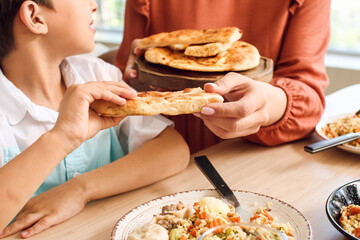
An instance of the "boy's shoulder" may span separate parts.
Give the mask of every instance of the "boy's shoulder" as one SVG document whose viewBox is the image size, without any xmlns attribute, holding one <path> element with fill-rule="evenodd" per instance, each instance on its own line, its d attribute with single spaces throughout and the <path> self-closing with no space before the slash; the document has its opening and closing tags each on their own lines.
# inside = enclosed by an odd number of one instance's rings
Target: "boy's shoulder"
<svg viewBox="0 0 360 240">
<path fill-rule="evenodd" d="M 78 55 L 65 58 L 61 65 L 62 73 L 69 79 L 76 78 L 77 81 L 74 83 L 83 83 L 91 81 L 122 81 L 122 76 L 121 71 L 115 66 L 106 62 L 99 58 L 87 55 Z"/>
</svg>

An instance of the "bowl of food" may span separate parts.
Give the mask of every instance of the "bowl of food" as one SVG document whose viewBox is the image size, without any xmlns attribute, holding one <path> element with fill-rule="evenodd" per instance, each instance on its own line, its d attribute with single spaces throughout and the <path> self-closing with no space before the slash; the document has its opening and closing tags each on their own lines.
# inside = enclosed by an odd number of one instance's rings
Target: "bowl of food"
<svg viewBox="0 0 360 240">
<path fill-rule="evenodd" d="M 353 113 L 346 113 L 344 114 L 335 115 L 325 119 L 323 119 L 316 125 L 315 131 L 317 135 L 323 139 L 329 139 L 344 135 L 350 133 L 356 132 L 360 132 L 360 115 Z M 359 139 L 344 144 L 337 147 L 343 150 L 358 154 L 360 154 L 360 141 Z"/>
<path fill-rule="evenodd" d="M 121 217 L 114 227 L 111 237 L 112 240 L 135 240 L 139 239 L 156 240 L 170 240 L 197 239 L 208 230 L 219 225 L 239 223 L 246 224 L 230 205 L 220 196 L 216 190 L 212 190 L 202 189 L 171 194 L 154 199 L 144 203 L 136 207 Z M 312 239 L 312 234 L 310 225 L 306 218 L 297 210 L 290 205 L 278 199 L 261 194 L 251 192 L 234 190 L 237 199 L 241 199 L 242 206 L 254 214 L 250 222 L 252 224 L 262 225 L 271 229 L 280 231 L 287 236 L 289 240 L 308 240 Z"/>
<path fill-rule="evenodd" d="M 326 202 L 326 213 L 330 222 L 337 230 L 350 239 L 356 240 L 360 240 L 360 179 L 348 183 L 338 188 L 331 193 Z"/>
</svg>

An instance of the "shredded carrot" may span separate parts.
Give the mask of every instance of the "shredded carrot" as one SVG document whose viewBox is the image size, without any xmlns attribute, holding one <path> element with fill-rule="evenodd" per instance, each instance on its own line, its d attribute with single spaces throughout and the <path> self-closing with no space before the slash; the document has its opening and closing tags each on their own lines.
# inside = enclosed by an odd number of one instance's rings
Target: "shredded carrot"
<svg viewBox="0 0 360 240">
<path fill-rule="evenodd" d="M 199 218 L 204 219 L 206 219 L 210 217 L 210 215 L 204 212 L 203 212 L 199 214 Z"/>
<path fill-rule="evenodd" d="M 240 223 L 240 216 L 236 216 L 234 217 L 230 217 L 229 220 L 234 223 Z"/>
<path fill-rule="evenodd" d="M 197 202 L 196 201 L 193 205 L 194 210 L 198 213 L 199 213 L 200 209 L 200 204 Z"/>
<path fill-rule="evenodd" d="M 196 220 L 195 223 L 196 226 L 198 226 L 202 223 L 201 222 L 200 220 Z"/>
<path fill-rule="evenodd" d="M 181 235 L 180 240 L 188 240 L 187 236 L 183 235 Z"/>
<path fill-rule="evenodd" d="M 252 221 L 260 217 L 261 216 L 257 214 L 253 214 L 255 215 L 249 219 Z"/>
<path fill-rule="evenodd" d="M 209 228 L 213 228 L 218 226 L 225 225 L 227 222 L 224 220 L 220 218 L 217 218 L 215 219 L 208 224 Z M 226 227 L 222 227 L 224 228 L 220 228 L 214 231 L 216 233 L 221 233 L 225 231 Z"/>
<path fill-rule="evenodd" d="M 360 237 L 360 228 L 355 228 L 355 237 Z"/>
<path fill-rule="evenodd" d="M 197 233 L 197 230 L 195 229 L 193 229 L 190 234 L 194 237 L 196 237 Z"/>
<path fill-rule="evenodd" d="M 360 208 L 358 207 L 351 207 L 349 210 L 350 215 L 354 215 L 360 213 Z"/>
<path fill-rule="evenodd" d="M 190 225 L 188 228 L 188 232 L 195 227 L 193 226 L 195 225 Z"/>
<path fill-rule="evenodd" d="M 269 212 L 265 210 L 264 213 L 265 217 L 270 221 L 273 221 L 274 219 L 270 214 Z"/>
</svg>

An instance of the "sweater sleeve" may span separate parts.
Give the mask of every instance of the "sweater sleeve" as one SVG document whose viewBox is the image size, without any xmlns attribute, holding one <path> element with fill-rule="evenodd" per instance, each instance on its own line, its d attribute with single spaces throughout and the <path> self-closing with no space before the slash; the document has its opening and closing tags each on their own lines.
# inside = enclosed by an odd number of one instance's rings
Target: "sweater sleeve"
<svg viewBox="0 0 360 240">
<path fill-rule="evenodd" d="M 138 38 L 142 38 L 148 35 L 150 26 L 150 5 L 149 0 L 126 0 L 125 20 L 124 27 L 123 39 L 118 51 L 117 51 L 115 59 L 115 65 L 120 68 L 120 70 L 124 73 L 129 54 L 130 54 L 131 46 L 133 40 Z"/>
<path fill-rule="evenodd" d="M 287 96 L 287 108 L 282 119 L 273 125 L 261 128 L 256 134 L 246 137 L 248 140 L 270 146 L 300 139 L 310 134 L 320 119 L 325 107 L 324 90 L 328 84 L 328 80 L 324 63 L 324 58 L 330 38 L 330 0 L 306 0 L 304 1 L 295 1 L 294 5 L 289 8 L 290 16 L 283 39 L 282 48 L 279 58 L 275 63 L 274 75 L 272 84 L 283 89 Z"/>
</svg>

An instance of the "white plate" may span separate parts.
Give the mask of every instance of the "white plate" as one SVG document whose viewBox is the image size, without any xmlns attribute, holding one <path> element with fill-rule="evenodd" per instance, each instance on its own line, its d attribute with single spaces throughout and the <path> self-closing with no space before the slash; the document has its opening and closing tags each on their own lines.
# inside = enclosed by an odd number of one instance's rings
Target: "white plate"
<svg viewBox="0 0 360 240">
<path fill-rule="evenodd" d="M 322 119 L 317 125 L 315 129 L 315 131 L 319 137 L 320 137 L 323 139 L 329 139 L 322 130 L 322 127 L 326 126 L 326 124 L 334 122 L 340 119 L 350 115 L 352 115 L 355 113 L 347 113 L 345 114 L 340 114 L 329 117 L 325 119 Z M 352 146 L 345 145 L 341 145 L 337 147 L 343 150 L 358 154 L 360 154 L 360 148 Z"/>
<path fill-rule="evenodd" d="M 189 191 L 177 193 L 161 197 L 144 203 L 136 207 L 121 217 L 114 227 L 111 237 L 111 240 L 127 240 L 129 234 L 134 230 L 150 222 L 153 216 L 153 215 L 161 213 L 161 208 L 165 205 L 177 203 L 180 201 L 187 205 L 193 204 L 195 202 L 206 196 L 221 198 L 216 190 L 192 190 L 194 191 Z M 289 222 L 295 230 L 294 235 L 294 240 L 308 240 L 312 239 L 312 233 L 310 225 L 308 221 L 300 212 L 290 205 L 282 201 L 272 197 L 256 193 L 244 191 L 240 191 L 234 190 L 235 194 L 245 208 L 253 212 L 260 207 L 266 207 L 268 202 L 272 203 L 271 211 L 272 215 L 277 218 L 277 222 L 282 223 Z"/>
</svg>

